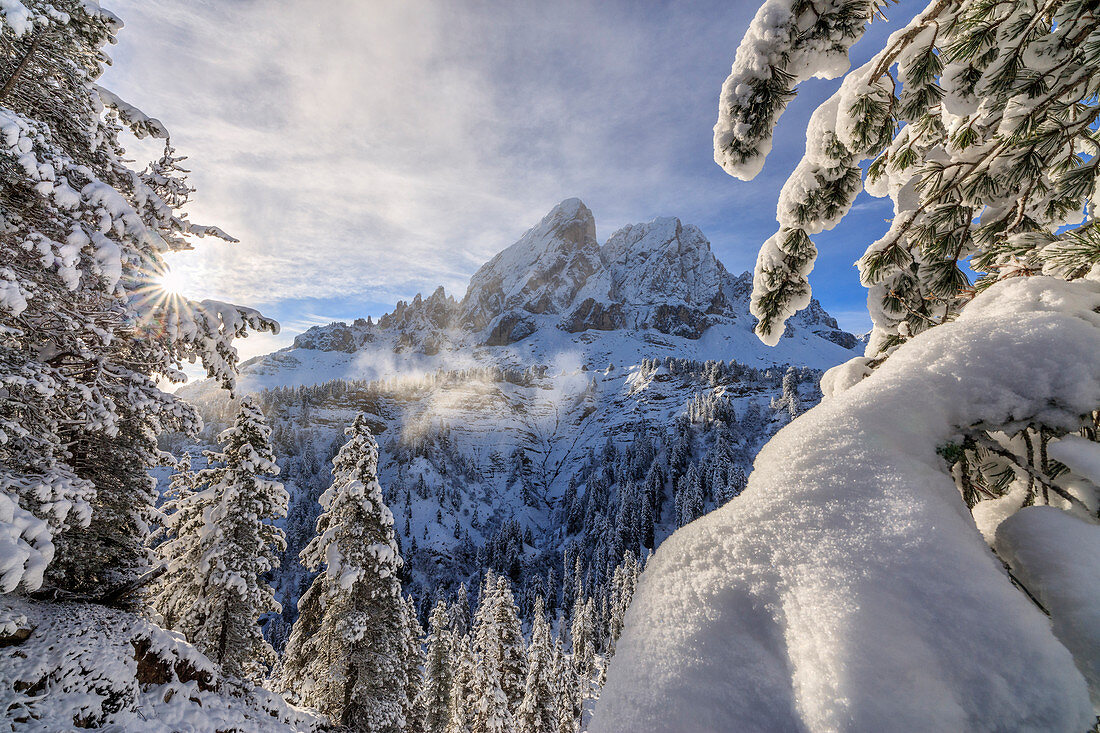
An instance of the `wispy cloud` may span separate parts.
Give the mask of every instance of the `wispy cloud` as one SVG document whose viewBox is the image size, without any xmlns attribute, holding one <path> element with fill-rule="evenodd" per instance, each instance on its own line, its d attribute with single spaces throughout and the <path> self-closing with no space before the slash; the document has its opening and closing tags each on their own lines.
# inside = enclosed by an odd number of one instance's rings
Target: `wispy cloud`
<svg viewBox="0 0 1100 733">
<path fill-rule="evenodd" d="M 270 305 L 325 297 L 354 302 L 384 302 L 443 285 L 460 296 L 473 269 L 519 236 L 561 198 L 580 195 L 595 211 L 601 236 L 624 224 L 671 214 L 701 226 L 731 269 L 750 268 L 760 241 L 771 233 L 777 189 L 803 151 L 802 133 L 814 100 L 831 90 L 813 83 L 781 123 L 769 168 L 752 186 L 725 176 L 711 161 L 710 139 L 719 88 L 756 3 L 514 2 L 502 0 L 426 1 L 113 0 L 112 7 L 126 22 L 105 84 L 166 123 L 179 150 L 191 157 L 198 194 L 190 209 L 195 221 L 217 223 L 242 240 L 237 246 L 208 241 L 170 263 L 190 279 L 195 295 Z M 291 329 L 314 322 L 292 309 L 281 308 Z"/>
<path fill-rule="evenodd" d="M 609 225 L 718 202 L 685 159 L 685 117 L 695 133 L 706 135 L 711 110 L 684 110 L 694 95 L 682 87 L 684 67 L 700 63 L 698 32 L 706 28 L 701 17 L 641 19 L 626 6 L 582 4 L 323 2 L 210 2 L 148 0 L 115 3 L 128 24 L 106 83 L 168 122 L 177 146 L 192 157 L 199 194 L 192 207 L 194 219 L 216 221 L 243 241 L 232 248 L 212 242 L 174 261 L 205 294 L 248 300 L 294 299 L 322 292 L 351 294 L 447 285 L 460 290 L 471 271 L 567 195 L 582 195 Z M 696 73 L 697 83 L 713 98 L 714 79 Z"/>
</svg>

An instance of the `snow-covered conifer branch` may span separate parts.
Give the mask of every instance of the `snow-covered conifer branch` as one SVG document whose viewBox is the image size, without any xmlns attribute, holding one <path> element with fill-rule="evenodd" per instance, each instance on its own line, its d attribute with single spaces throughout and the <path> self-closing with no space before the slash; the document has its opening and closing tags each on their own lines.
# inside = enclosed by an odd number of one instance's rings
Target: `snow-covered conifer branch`
<svg viewBox="0 0 1100 733">
<path fill-rule="evenodd" d="M 1042 272 L 1080 278 L 1088 268 L 1066 262 L 1067 254 L 1092 251 L 1061 231 L 1091 220 L 1097 178 L 1098 52 L 1096 9 L 1081 0 L 1022 3 L 951 2 L 936 0 L 888 40 L 883 49 L 861 68 L 847 74 L 839 90 L 814 113 L 808 130 L 805 156 L 783 188 L 776 215 L 780 228 L 760 249 L 754 279 L 753 309 L 761 339 L 773 344 L 783 334 L 783 322 L 810 300 L 808 277 L 817 254 L 811 236 L 838 224 L 860 192 L 861 163 L 871 160 L 864 187 L 871 195 L 891 197 L 895 211 L 888 233 L 870 246 L 858 263 L 875 325 L 868 355 L 885 352 L 912 335 L 953 317 L 973 292 L 963 264 L 983 273 L 978 289 L 1005 277 Z M 798 82 L 817 71 L 835 77 L 834 56 L 824 53 L 792 75 L 792 85 L 769 92 L 766 81 L 798 54 L 776 55 L 787 41 L 762 43 L 764 20 L 776 13 L 770 2 L 762 9 L 739 50 L 734 74 L 723 89 L 722 116 L 716 131 L 716 159 L 734 175 L 749 177 L 759 171 L 775 119 Z M 1043 235 L 1061 240 L 1062 246 L 1043 247 Z"/>
</svg>

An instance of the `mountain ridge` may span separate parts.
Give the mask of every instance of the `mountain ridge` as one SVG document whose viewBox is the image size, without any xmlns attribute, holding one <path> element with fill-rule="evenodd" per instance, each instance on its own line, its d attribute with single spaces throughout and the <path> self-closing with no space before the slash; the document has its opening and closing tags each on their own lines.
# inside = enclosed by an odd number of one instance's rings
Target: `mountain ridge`
<svg viewBox="0 0 1100 733">
<path fill-rule="evenodd" d="M 752 273 L 731 274 L 718 259 L 700 228 L 670 216 L 622 227 L 599 244 L 592 211 L 576 198 L 562 201 L 514 243 L 494 255 L 473 274 L 461 300 L 438 286 L 430 295 L 400 301 L 377 321 L 370 317 L 313 327 L 296 337 L 291 347 L 244 362 L 239 385 L 246 392 L 273 386 L 317 384 L 334 378 L 379 379 L 405 372 L 493 365 L 515 368 L 556 363 L 566 352 L 588 368 L 601 368 L 612 362 L 636 363 L 643 358 L 670 356 L 698 359 L 734 359 L 757 366 L 796 364 L 824 368 L 854 356 L 859 340 L 843 330 L 816 300 L 794 318 L 779 345 L 767 348 L 751 333 L 754 322 L 748 307 Z M 182 394 L 206 388 L 188 384 Z"/>
<path fill-rule="evenodd" d="M 716 257 L 701 230 L 674 217 L 659 217 L 649 222 L 627 225 L 614 232 L 602 246 L 597 243 L 593 213 L 576 197 L 559 203 L 534 227 L 479 268 L 472 277 L 460 302 L 439 287 L 426 299 L 419 293 L 409 302 L 401 301 L 377 322 L 380 330 L 420 325 L 416 321 L 440 329 L 462 328 L 481 338 L 481 346 L 505 346 L 529 337 L 539 326 L 531 316 L 560 315 L 557 327 L 569 333 L 627 328 L 649 329 L 695 339 L 718 320 L 714 316 L 748 317 L 747 308 L 738 308 L 751 289 L 751 274 L 731 275 Z M 812 327 L 843 348 L 856 348 L 856 338 L 844 332 L 815 300 L 804 312 L 800 325 Z M 339 322 L 312 328 L 295 339 L 295 347 L 327 350 L 319 334 L 348 324 Z"/>
</svg>

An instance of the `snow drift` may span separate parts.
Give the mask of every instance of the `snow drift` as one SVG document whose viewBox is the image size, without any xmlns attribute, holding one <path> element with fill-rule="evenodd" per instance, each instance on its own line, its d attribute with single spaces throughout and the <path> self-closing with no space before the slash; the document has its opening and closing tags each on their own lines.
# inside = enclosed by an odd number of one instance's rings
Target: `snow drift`
<svg viewBox="0 0 1100 733">
<path fill-rule="evenodd" d="M 902 346 L 875 373 L 834 395 L 784 429 L 760 452 L 746 492 L 737 500 L 681 529 L 660 547 L 640 580 L 591 730 L 597 733 L 639 731 L 1084 731 L 1095 718 L 1082 669 L 1095 669 L 1095 660 L 1073 658 L 1038 607 L 1015 587 L 976 527 L 936 449 L 966 427 L 1014 429 L 1033 421 L 1076 430 L 1081 416 L 1100 403 L 1100 283 L 1035 277 L 1002 281 L 974 299 L 957 320 L 930 330 Z M 1052 612 L 1072 612 L 1074 598 L 1048 582 Z M 1080 613 L 1062 637 L 1078 639 Z M 1037 573 L 1058 564 L 1040 559 L 1032 561 Z M 1070 648 L 1084 655 L 1096 646 L 1077 642 Z M 1026 532 L 1014 532 L 1005 541 L 1027 542 Z M 1013 542 L 1016 557 L 1028 554 Z"/>
</svg>

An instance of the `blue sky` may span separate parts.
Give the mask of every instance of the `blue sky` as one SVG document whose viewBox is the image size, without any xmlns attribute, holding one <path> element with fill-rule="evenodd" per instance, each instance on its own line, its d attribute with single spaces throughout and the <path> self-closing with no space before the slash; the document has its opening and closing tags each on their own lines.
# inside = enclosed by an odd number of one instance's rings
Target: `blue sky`
<svg viewBox="0 0 1100 733">
<path fill-rule="evenodd" d="M 106 4 L 126 21 L 103 84 L 166 124 L 179 151 L 187 156 L 197 194 L 189 208 L 193 221 L 218 224 L 242 241 L 234 246 L 210 240 L 170 261 L 191 297 L 213 297 L 258 307 L 284 324 L 280 337 L 255 337 L 240 345 L 245 357 L 278 348 L 309 325 L 387 312 L 396 300 L 443 285 L 461 298 L 468 277 L 482 262 L 515 240 L 563 197 L 580 196 L 594 212 L 601 240 L 624 224 L 670 215 L 700 226 L 731 271 L 751 269 L 758 245 L 774 231 L 777 192 L 803 152 L 805 124 L 813 110 L 840 82 L 815 80 L 804 86 L 779 125 L 774 149 L 762 174 L 750 183 L 730 178 L 713 163 L 711 144 L 718 94 L 757 2 L 450 2 L 114 0 Z M 870 326 L 853 262 L 887 227 L 890 203 L 863 194 L 843 224 L 817 238 L 821 254 L 811 280 L 816 296 L 851 331 Z M 856 64 L 867 58 L 912 10 L 904 3 L 890 8 L 891 24 L 876 22 L 852 53 Z M 130 153 L 140 161 L 152 154 L 148 145 L 134 143 Z"/>
</svg>

